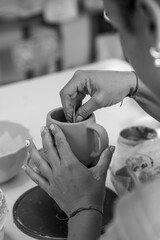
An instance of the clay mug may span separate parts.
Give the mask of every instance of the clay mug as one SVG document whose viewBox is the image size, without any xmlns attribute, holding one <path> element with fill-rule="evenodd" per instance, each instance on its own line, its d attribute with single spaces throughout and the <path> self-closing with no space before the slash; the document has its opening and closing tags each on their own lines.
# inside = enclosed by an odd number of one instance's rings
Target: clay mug
<svg viewBox="0 0 160 240">
<path fill-rule="evenodd" d="M 71 149 L 74 154 L 78 159 L 81 162 L 86 166 L 88 167 L 96 165 L 102 152 L 108 145 L 108 135 L 104 127 L 96 123 L 95 115 L 91 114 L 87 119 L 81 122 L 71 123 L 66 121 L 63 110 L 63 108 L 57 108 L 53 110 L 52 110 L 47 114 L 46 125 L 49 128 L 51 124 L 55 124 L 59 126 L 63 132 L 69 144 Z"/>
</svg>

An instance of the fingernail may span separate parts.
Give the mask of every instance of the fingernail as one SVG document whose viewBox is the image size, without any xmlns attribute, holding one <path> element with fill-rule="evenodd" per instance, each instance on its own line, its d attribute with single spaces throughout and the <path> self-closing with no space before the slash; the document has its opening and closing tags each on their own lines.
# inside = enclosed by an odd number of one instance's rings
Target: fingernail
<svg viewBox="0 0 160 240">
<path fill-rule="evenodd" d="M 26 165 L 22 165 L 21 169 L 22 168 L 24 171 L 28 168 L 27 167 Z"/>
<path fill-rule="evenodd" d="M 50 125 L 50 129 L 52 132 L 55 126 L 52 124 Z"/>
<path fill-rule="evenodd" d="M 83 120 L 82 116 L 77 116 L 76 119 L 77 123 L 78 122 L 84 121 Z"/>
<path fill-rule="evenodd" d="M 109 149 L 111 153 L 114 153 L 115 149 L 115 146 L 111 146 L 113 145 L 109 146 Z"/>
<path fill-rule="evenodd" d="M 29 139 L 28 139 L 24 141 L 26 142 L 25 143 L 26 147 L 29 147 L 31 143 Z"/>
</svg>

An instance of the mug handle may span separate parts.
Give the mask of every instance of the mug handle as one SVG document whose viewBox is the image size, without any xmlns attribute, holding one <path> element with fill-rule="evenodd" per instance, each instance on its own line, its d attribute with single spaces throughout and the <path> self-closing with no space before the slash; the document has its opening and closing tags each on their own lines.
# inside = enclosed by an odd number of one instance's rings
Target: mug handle
<svg viewBox="0 0 160 240">
<path fill-rule="evenodd" d="M 106 149 L 109 143 L 109 139 L 106 129 L 102 126 L 96 123 L 90 122 L 89 122 L 87 126 L 87 130 L 88 129 L 92 131 L 96 132 L 96 133 L 98 136 L 100 141 L 99 142 L 99 146 L 100 146 L 98 150 L 99 151 L 94 152 L 96 151 L 91 152 L 90 156 L 91 158 L 95 158 L 99 156 L 100 156 L 100 155 L 104 150 L 105 149 Z"/>
</svg>

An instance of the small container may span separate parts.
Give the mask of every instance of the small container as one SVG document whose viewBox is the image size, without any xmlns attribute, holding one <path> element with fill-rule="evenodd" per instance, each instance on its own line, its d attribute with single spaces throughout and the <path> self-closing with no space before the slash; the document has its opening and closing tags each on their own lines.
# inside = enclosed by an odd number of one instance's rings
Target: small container
<svg viewBox="0 0 160 240">
<path fill-rule="evenodd" d="M 137 145 L 146 141 L 154 139 L 158 137 L 157 134 L 156 130 L 149 127 L 143 126 L 131 126 L 133 127 L 126 128 L 121 131 L 118 138 L 117 143 L 117 153 L 119 154 L 123 153 L 123 152 L 128 150 Z"/>
</svg>

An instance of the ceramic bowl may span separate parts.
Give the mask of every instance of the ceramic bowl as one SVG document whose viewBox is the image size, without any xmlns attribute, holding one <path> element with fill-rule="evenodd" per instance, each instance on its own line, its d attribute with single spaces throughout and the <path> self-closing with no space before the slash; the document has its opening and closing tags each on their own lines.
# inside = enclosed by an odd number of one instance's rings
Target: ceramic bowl
<svg viewBox="0 0 160 240">
<path fill-rule="evenodd" d="M 28 129 L 21 125 L 20 124 L 7 121 L 0 121 L 0 184 L 10 180 L 11 179 L 17 175 L 21 169 L 21 167 L 26 159 L 27 157 L 27 151 L 25 145 L 25 140 L 30 137 L 30 135 Z"/>
</svg>

